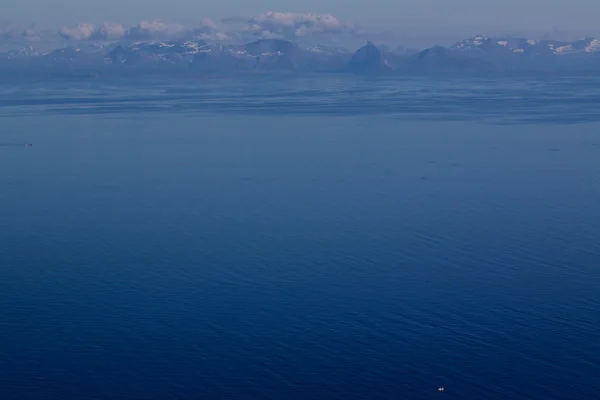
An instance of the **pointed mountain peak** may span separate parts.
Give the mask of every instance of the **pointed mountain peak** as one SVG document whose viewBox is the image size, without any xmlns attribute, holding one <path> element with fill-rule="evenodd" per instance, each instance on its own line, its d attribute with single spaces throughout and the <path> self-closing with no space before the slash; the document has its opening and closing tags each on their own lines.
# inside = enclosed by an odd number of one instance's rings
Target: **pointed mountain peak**
<svg viewBox="0 0 600 400">
<path fill-rule="evenodd" d="M 376 73 L 380 73 L 388 69 L 382 53 L 370 40 L 367 44 L 357 50 L 346 66 L 346 71 L 363 74 L 366 73 L 371 74 Z"/>
</svg>

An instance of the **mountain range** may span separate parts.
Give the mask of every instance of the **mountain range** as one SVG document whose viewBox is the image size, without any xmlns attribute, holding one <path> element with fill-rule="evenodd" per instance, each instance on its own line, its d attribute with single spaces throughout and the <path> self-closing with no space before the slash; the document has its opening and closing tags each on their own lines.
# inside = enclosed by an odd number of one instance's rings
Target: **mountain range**
<svg viewBox="0 0 600 400">
<path fill-rule="evenodd" d="M 481 75 L 532 74 L 600 74 L 600 39 L 584 38 L 570 42 L 516 38 L 488 37 L 479 35 L 461 41 L 449 47 L 436 46 L 422 50 L 398 48 L 392 49 L 369 42 L 353 53 L 343 48 L 322 46 L 303 47 L 290 41 L 274 39 L 264 39 L 241 45 L 210 44 L 202 40 L 188 41 L 147 41 L 104 43 L 87 43 L 57 49 L 43 54 L 30 46 L 0 54 L 0 75 L 5 77 L 84 76 L 97 77 L 124 74 L 145 74 L 168 73 L 188 75 L 288 74 L 311 73 L 348 73 L 362 75 L 437 75 L 458 74 Z"/>
</svg>

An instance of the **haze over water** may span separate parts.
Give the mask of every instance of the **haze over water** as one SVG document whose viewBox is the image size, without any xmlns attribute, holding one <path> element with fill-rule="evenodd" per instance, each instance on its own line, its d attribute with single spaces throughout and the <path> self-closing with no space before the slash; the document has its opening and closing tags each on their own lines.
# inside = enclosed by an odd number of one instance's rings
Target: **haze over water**
<svg viewBox="0 0 600 400">
<path fill-rule="evenodd" d="M 76 82 L 0 86 L 0 399 L 368 399 L 594 399 L 600 391 L 600 312 L 600 149 L 597 81 L 580 79 L 483 81 L 473 80 L 323 79 L 173 81 L 164 83 Z"/>
</svg>

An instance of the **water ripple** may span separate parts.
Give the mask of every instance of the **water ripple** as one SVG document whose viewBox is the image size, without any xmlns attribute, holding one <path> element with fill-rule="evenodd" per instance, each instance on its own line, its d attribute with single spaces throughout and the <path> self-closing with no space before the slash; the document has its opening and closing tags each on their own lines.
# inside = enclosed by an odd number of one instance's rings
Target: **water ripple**
<svg viewBox="0 0 600 400">
<path fill-rule="evenodd" d="M 114 84 L 109 82 L 54 84 L 41 88 L 37 86 L 20 87 L 0 86 L 0 117 L 45 112 L 55 114 L 115 114 L 149 112 L 176 112 L 187 114 L 207 113 L 277 115 L 379 115 L 412 120 L 476 120 L 493 124 L 576 123 L 600 121 L 600 79 L 563 78 L 556 80 L 494 80 L 458 79 L 441 81 L 403 78 L 373 80 L 328 76 L 316 78 L 232 81 L 218 80 L 203 82 L 172 81 L 159 83 L 141 82 Z"/>
</svg>

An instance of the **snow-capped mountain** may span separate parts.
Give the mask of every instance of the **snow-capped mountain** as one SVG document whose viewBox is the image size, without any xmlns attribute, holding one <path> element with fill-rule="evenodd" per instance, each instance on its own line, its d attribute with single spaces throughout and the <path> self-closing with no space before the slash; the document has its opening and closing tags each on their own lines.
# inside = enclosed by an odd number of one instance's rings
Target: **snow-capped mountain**
<svg viewBox="0 0 600 400">
<path fill-rule="evenodd" d="M 19 71 L 19 75 L 30 74 L 71 74 L 77 71 L 93 71 L 94 76 L 128 73 L 137 74 L 148 72 L 157 73 L 190 74 L 298 73 L 321 72 L 347 72 L 358 74 L 504 74 L 566 73 L 600 74 L 600 40 L 593 38 L 584 38 L 571 42 L 505 37 L 488 37 L 479 35 L 461 41 L 449 47 L 436 46 L 420 51 L 407 50 L 400 47 L 394 50 L 385 46 L 378 46 L 370 42 L 353 53 L 341 48 L 333 48 L 317 45 L 303 47 L 290 41 L 275 39 L 263 39 L 241 45 L 229 45 L 209 43 L 203 40 L 179 41 L 120 41 L 112 43 L 82 42 L 46 53 L 41 53 L 30 46 L 0 54 L 0 66 L 3 71 Z"/>
<path fill-rule="evenodd" d="M 348 63 L 345 70 L 360 74 L 402 73 L 407 74 L 467 74 L 471 75 L 490 74 L 545 74 L 600 73 L 600 41 L 593 38 L 584 38 L 571 42 L 566 42 L 546 40 L 540 41 L 524 38 L 500 37 L 488 37 L 479 35 L 461 41 L 449 47 L 435 46 L 414 54 L 410 53 L 400 54 L 391 52 L 384 46 L 378 47 L 371 43 L 359 49 Z"/>
<path fill-rule="evenodd" d="M 171 65 L 188 68 L 192 70 L 215 73 L 223 72 L 230 73 L 234 71 L 253 71 L 257 72 L 278 71 L 282 72 L 327 70 L 329 65 L 342 65 L 351 54 L 338 52 L 313 51 L 302 48 L 296 44 L 285 40 L 263 40 L 255 41 L 244 45 L 235 45 L 209 44 L 201 40 L 181 42 L 171 41 L 142 41 L 130 43 L 121 43 L 105 55 L 105 63 L 115 66 L 130 67 L 164 67 Z"/>
<path fill-rule="evenodd" d="M 126 47 L 128 51 L 140 53 L 169 54 L 191 55 L 200 53 L 210 51 L 210 47 L 204 40 L 199 40 L 197 41 L 187 41 L 183 42 L 171 41 L 138 41 L 133 43 Z"/>
<path fill-rule="evenodd" d="M 351 53 L 348 49 L 341 47 L 331 47 L 320 45 L 314 45 L 307 48 L 305 49 L 308 51 L 314 53 L 324 54 L 331 55 L 347 55 Z"/>
<path fill-rule="evenodd" d="M 12 59 L 16 59 L 26 57 L 34 57 L 42 55 L 42 53 L 36 50 L 31 46 L 27 46 L 22 48 L 14 50 L 9 50 L 8 52 L 0 54 L 0 58 L 11 60 Z"/>
<path fill-rule="evenodd" d="M 522 38 L 500 37 L 488 37 L 481 35 L 466 39 L 455 44 L 451 48 L 451 50 L 477 52 L 493 52 L 539 54 L 551 54 L 558 55 L 582 53 L 594 53 L 600 51 L 600 40 L 593 38 L 582 38 L 576 41 L 570 42 L 565 42 L 550 40 L 537 40 Z"/>
<path fill-rule="evenodd" d="M 171 42 L 157 41 L 139 41 L 128 44 L 120 44 L 109 51 L 105 58 L 105 63 L 112 64 L 132 66 L 151 63 L 165 63 L 176 64 L 180 63 L 191 62 L 195 55 L 212 51 L 212 49 L 206 42 L 202 41 Z"/>
</svg>

